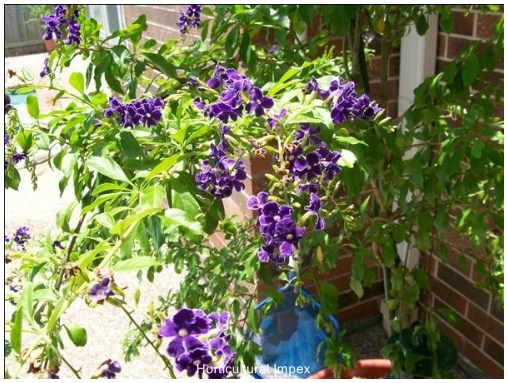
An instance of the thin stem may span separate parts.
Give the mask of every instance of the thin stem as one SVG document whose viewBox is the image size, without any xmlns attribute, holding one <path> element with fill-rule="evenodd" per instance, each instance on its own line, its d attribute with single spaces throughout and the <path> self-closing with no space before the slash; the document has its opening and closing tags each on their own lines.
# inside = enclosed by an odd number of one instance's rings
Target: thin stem
<svg viewBox="0 0 508 383">
<path fill-rule="evenodd" d="M 135 320 L 132 316 L 130 312 L 123 306 L 125 305 L 120 305 L 121 308 L 128 317 L 132 324 L 136 325 L 135 326 L 141 333 L 145 339 L 150 345 L 162 360 L 168 370 L 170 375 L 172 379 L 176 379 L 173 368 L 172 366 L 164 355 L 160 353 L 159 349 L 155 345 L 152 341 L 146 334 L 140 326 Z"/>
<path fill-rule="evenodd" d="M 84 222 L 86 215 L 87 214 L 84 214 L 79 221 L 74 231 L 69 245 L 64 263 L 61 268 L 59 277 L 55 286 L 56 292 L 60 289 L 65 271 L 65 265 L 69 262 L 71 254 L 76 242 L 77 236 L 79 233 Z"/>
<path fill-rule="evenodd" d="M 72 372 L 78 379 L 81 379 L 81 377 L 78 371 L 66 360 L 62 354 L 60 354 L 60 357 L 62 360 Z"/>
</svg>

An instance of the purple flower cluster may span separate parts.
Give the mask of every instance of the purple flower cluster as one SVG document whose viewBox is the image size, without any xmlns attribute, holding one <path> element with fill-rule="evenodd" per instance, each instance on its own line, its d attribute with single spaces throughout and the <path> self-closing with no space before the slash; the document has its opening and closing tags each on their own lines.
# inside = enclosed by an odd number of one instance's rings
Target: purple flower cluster
<svg viewBox="0 0 508 383">
<path fill-rule="evenodd" d="M 186 35 L 190 28 L 199 28 L 201 23 L 201 14 L 202 10 L 200 5 L 190 5 L 185 12 L 180 11 L 180 15 L 177 21 L 177 25 L 182 35 Z"/>
<path fill-rule="evenodd" d="M 113 282 L 113 276 L 106 272 L 101 271 L 98 274 L 100 281 L 94 284 L 93 284 L 89 291 L 89 296 L 91 300 L 99 304 L 103 304 L 110 296 L 114 295 L 114 292 L 110 290 L 110 287 Z"/>
<path fill-rule="evenodd" d="M 244 190 L 245 186 L 242 181 L 246 179 L 245 164 L 240 160 L 236 160 L 228 156 L 226 152 L 229 146 L 226 141 L 225 135 L 231 130 L 226 124 L 221 129 L 221 137 L 218 145 L 211 144 L 210 154 L 210 159 L 203 160 L 201 166 L 201 170 L 196 174 L 195 179 L 201 189 L 209 192 L 214 196 L 218 198 L 226 198 L 230 196 L 234 189 L 238 191 Z"/>
<path fill-rule="evenodd" d="M 207 85 L 211 88 L 221 91 L 219 99 L 217 102 L 206 105 L 202 100 L 198 98 L 194 100 L 194 105 L 199 109 L 203 111 L 206 116 L 218 119 L 225 123 L 231 120 L 235 121 L 242 116 L 244 110 L 259 117 L 265 113 L 265 109 L 271 108 L 274 104 L 273 99 L 264 95 L 259 87 L 254 86 L 248 77 L 231 68 L 227 69 L 221 66 L 217 66 L 214 71 L 212 77 L 207 81 Z"/>
<path fill-rule="evenodd" d="M 27 159 L 27 153 L 23 151 L 12 154 L 12 159 L 10 159 L 4 158 L 4 169 L 7 169 L 10 163 L 17 164 L 23 160 Z M 6 146 L 10 146 L 10 138 L 9 134 L 4 134 L 4 147 Z"/>
<path fill-rule="evenodd" d="M 284 168 L 288 171 L 293 180 L 301 180 L 309 182 L 315 181 L 319 178 L 326 180 L 332 180 L 342 169 L 336 164 L 341 156 L 339 152 L 329 150 L 326 144 L 319 138 L 318 134 L 322 128 L 318 127 L 311 127 L 310 124 L 301 124 L 300 129 L 295 132 L 295 142 L 285 146 L 282 164 L 278 155 L 275 160 Z M 305 184 L 300 190 L 305 191 Z"/>
<path fill-rule="evenodd" d="M 355 88 L 355 83 L 351 81 L 345 82 L 342 78 L 332 81 L 328 89 L 324 90 L 319 88 L 316 78 L 312 77 L 311 81 L 307 85 L 305 89 L 305 93 L 316 93 L 324 100 L 332 97 L 332 106 L 331 117 L 334 124 L 341 124 L 347 120 L 352 120 L 356 119 L 369 120 L 375 117 L 383 109 L 379 107 L 377 103 L 373 101 L 371 102 L 367 94 L 362 94 L 361 96 L 357 96 Z"/>
<path fill-rule="evenodd" d="M 125 129 L 137 125 L 156 126 L 162 115 L 161 109 L 164 105 L 162 98 L 147 98 L 140 100 L 134 100 L 128 104 L 124 104 L 114 97 L 109 97 L 109 108 L 104 109 L 104 117 L 109 118 L 115 116 L 120 123 Z"/>
<path fill-rule="evenodd" d="M 65 28 L 68 28 L 67 38 L 63 42 L 68 45 L 75 44 L 79 44 L 81 40 L 80 30 L 80 26 L 76 19 L 79 15 L 79 10 L 77 9 L 73 12 L 69 19 L 67 17 L 67 10 L 62 4 L 55 7 L 53 14 L 41 17 L 41 19 L 45 24 L 45 32 L 42 39 L 49 40 L 58 40 L 62 38 L 62 33 L 64 33 Z"/>
<path fill-rule="evenodd" d="M 102 363 L 100 367 L 103 367 L 99 375 L 100 377 L 104 377 L 108 379 L 115 379 L 117 373 L 121 372 L 121 366 L 118 361 L 113 361 L 109 359 Z"/>
<path fill-rule="evenodd" d="M 44 66 L 41 72 L 40 73 L 40 77 L 42 78 L 46 76 L 50 73 L 52 72 L 50 67 L 49 66 L 49 58 L 46 58 L 44 61 Z"/>
<path fill-rule="evenodd" d="M 25 250 L 25 244 L 30 238 L 31 240 L 31 236 L 27 227 L 21 227 L 16 230 L 16 231 L 13 238 L 13 242 L 17 244 L 22 250 Z"/>
<path fill-rule="evenodd" d="M 292 216 L 293 209 L 286 205 L 280 205 L 276 202 L 268 201 L 268 193 L 264 192 L 260 192 L 257 196 L 250 196 L 247 203 L 248 208 L 259 213 L 256 224 L 259 229 L 264 242 L 261 248 L 258 252 L 258 258 L 263 262 L 273 261 L 277 264 L 284 263 L 290 256 L 294 256 L 299 242 L 305 232 L 305 227 L 300 227 L 293 221 Z"/>
<path fill-rule="evenodd" d="M 167 351 L 168 355 L 175 359 L 175 365 L 178 371 L 187 371 L 188 376 L 193 376 L 197 371 L 200 379 L 205 368 L 210 378 L 225 378 L 227 374 L 227 367 L 232 365 L 235 355 L 232 351 L 229 343 L 231 336 L 227 331 L 229 318 L 229 314 L 225 312 L 220 314 L 215 313 L 207 315 L 202 310 L 182 308 L 171 318 L 166 318 L 165 323 L 159 330 L 159 336 L 171 338 Z"/>
</svg>

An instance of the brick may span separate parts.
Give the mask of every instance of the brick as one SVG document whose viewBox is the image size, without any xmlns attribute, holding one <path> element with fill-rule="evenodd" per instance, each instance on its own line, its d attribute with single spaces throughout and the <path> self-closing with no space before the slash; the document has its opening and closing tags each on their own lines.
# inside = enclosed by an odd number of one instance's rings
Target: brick
<svg viewBox="0 0 508 383">
<path fill-rule="evenodd" d="M 382 280 L 377 282 L 373 283 L 371 287 L 364 287 L 364 294 L 360 300 L 354 291 L 350 291 L 339 295 L 339 307 L 343 307 L 350 306 L 354 305 L 362 301 L 368 300 L 376 297 L 380 298 L 384 291 L 383 284 Z"/>
<path fill-rule="evenodd" d="M 476 26 L 476 37 L 487 39 L 493 38 L 493 32 L 492 34 L 493 29 L 500 18 L 500 14 L 478 14 L 478 18 Z"/>
<path fill-rule="evenodd" d="M 486 312 L 482 310 L 475 305 L 470 303 L 468 310 L 467 318 L 473 323 L 483 330 L 492 337 L 500 342 L 502 342 L 504 338 L 504 325 L 500 322 L 495 319 Z"/>
<path fill-rule="evenodd" d="M 338 320 L 340 325 L 344 325 L 358 320 L 364 318 L 377 314 L 379 311 L 379 304 L 380 300 L 378 296 L 369 300 L 364 301 L 351 307 L 341 309 L 336 316 Z"/>
<path fill-rule="evenodd" d="M 473 263 L 471 259 L 465 255 L 461 254 L 454 250 L 449 248 L 448 251 L 448 257 L 446 260 L 446 264 L 452 267 L 466 277 L 468 277 L 471 275 L 473 267 Z"/>
<path fill-rule="evenodd" d="M 473 36 L 474 25 L 475 19 L 475 13 L 468 13 L 466 16 L 465 12 L 457 11 L 452 11 L 452 15 L 451 13 L 453 24 L 452 33 L 457 34 L 469 36 Z"/>
<path fill-rule="evenodd" d="M 389 58 L 389 77 L 398 77 L 400 72 L 400 55 L 391 55 Z"/>
<path fill-rule="evenodd" d="M 273 172 L 272 165 L 273 160 L 270 155 L 266 155 L 264 158 L 260 157 L 251 157 L 246 161 L 246 165 L 249 169 L 249 173 L 253 178 L 258 175 L 263 175 L 268 172 Z"/>
<path fill-rule="evenodd" d="M 504 311 L 497 306 L 497 304 L 496 300 L 492 297 L 491 298 L 491 304 L 490 311 L 489 311 L 492 316 L 501 322 L 504 322 Z"/>
<path fill-rule="evenodd" d="M 367 64 L 368 70 L 369 79 L 372 80 L 376 79 L 380 79 L 381 70 L 382 64 L 381 58 L 379 56 L 375 56 L 369 60 Z"/>
<path fill-rule="evenodd" d="M 449 36 L 448 39 L 447 58 L 451 59 L 455 59 L 459 57 L 461 52 L 462 52 L 468 48 L 471 44 L 476 44 L 476 42 L 474 41 L 458 37 L 453 36 Z"/>
<path fill-rule="evenodd" d="M 445 282 L 449 286 L 453 287 L 457 291 L 458 291 L 465 297 L 469 300 L 477 304 L 484 309 L 488 309 L 489 295 L 485 291 L 475 288 L 472 283 L 459 273 L 451 268 L 441 263 L 438 267 L 438 278 Z"/>
<path fill-rule="evenodd" d="M 482 352 L 478 346 L 466 341 L 463 350 L 463 355 L 465 356 L 474 364 L 485 373 L 488 377 L 498 379 L 504 378 L 504 371 L 503 367 L 499 365 L 488 356 Z"/>
<path fill-rule="evenodd" d="M 394 118 L 398 116 L 398 102 L 394 101 L 389 101 L 387 106 L 386 113 L 389 116 L 393 118 Z"/>
<path fill-rule="evenodd" d="M 486 337 L 485 342 L 483 347 L 484 351 L 498 363 L 503 366 L 504 360 L 504 347 L 489 337 Z"/>
<path fill-rule="evenodd" d="M 448 287 L 448 286 L 439 280 L 432 277 L 431 282 L 431 289 L 432 293 L 442 301 L 446 302 L 447 306 L 452 308 L 460 314 L 465 315 L 467 303 L 466 298 Z"/>
<path fill-rule="evenodd" d="M 448 39 L 447 35 L 441 32 L 440 32 L 438 37 L 437 52 L 437 56 L 440 57 L 446 57 L 447 45 L 447 39 Z"/>
<path fill-rule="evenodd" d="M 212 247 L 218 248 L 219 249 L 225 246 L 226 244 L 225 236 L 224 233 L 220 232 L 215 232 L 215 233 L 211 235 L 209 240 Z"/>
</svg>

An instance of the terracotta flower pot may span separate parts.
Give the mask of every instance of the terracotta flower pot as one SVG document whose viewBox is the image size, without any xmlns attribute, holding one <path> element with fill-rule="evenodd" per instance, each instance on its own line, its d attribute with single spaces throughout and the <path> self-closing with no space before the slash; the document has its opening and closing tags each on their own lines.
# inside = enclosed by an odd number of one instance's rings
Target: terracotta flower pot
<svg viewBox="0 0 508 383">
<path fill-rule="evenodd" d="M 365 359 L 356 361 L 355 368 L 342 370 L 341 379 L 361 378 L 372 379 L 382 379 L 392 370 L 392 362 L 387 359 Z M 308 377 L 308 379 L 334 379 L 333 369 L 324 369 Z"/>
<path fill-rule="evenodd" d="M 57 48 L 57 44 L 56 41 L 52 40 L 44 40 L 45 46 L 48 53 L 52 52 L 54 50 Z"/>
</svg>

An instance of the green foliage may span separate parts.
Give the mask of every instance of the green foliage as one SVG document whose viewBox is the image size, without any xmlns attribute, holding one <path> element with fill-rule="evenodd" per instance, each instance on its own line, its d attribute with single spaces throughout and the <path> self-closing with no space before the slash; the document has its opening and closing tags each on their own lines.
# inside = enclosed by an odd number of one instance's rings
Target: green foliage
<svg viewBox="0 0 508 383">
<path fill-rule="evenodd" d="M 426 260 L 440 249 L 445 253 L 448 235 L 457 231 L 470 245 L 462 256 L 472 258 L 479 278 L 478 287 L 489 288 L 502 303 L 504 292 L 504 211 L 503 124 L 493 110 L 503 96 L 503 86 L 486 81 L 504 52 L 503 17 L 495 28 L 493 40 L 469 47 L 457 59 L 416 87 L 414 104 L 396 121 L 379 116 L 371 122 L 333 124 L 326 103 L 301 92 L 313 75 L 323 88 L 338 76 L 356 80 L 361 89 L 370 89 L 366 66 L 372 51 L 362 39 L 369 32 L 381 43 L 381 61 L 387 64 L 391 45 L 398 45 L 413 21 L 419 34 L 427 33 L 429 13 L 439 12 L 441 30 L 452 31 L 451 6 L 335 5 L 225 5 L 205 8 L 200 41 L 185 45 L 182 40 L 155 41 L 142 38 L 148 24 L 144 14 L 125 28 L 101 40 L 97 21 L 80 14 L 82 44 L 73 47 L 61 43 L 50 57 L 50 85 L 32 84 L 33 75 L 21 73 L 18 93 L 48 87 L 65 106 L 42 114 L 36 95 L 27 96 L 27 111 L 33 120 L 22 123 L 14 110 L 6 114 L 6 132 L 16 143 L 5 147 L 7 160 L 20 148 L 28 154 L 25 164 L 36 187 L 34 153 L 47 151 L 50 165 L 60 173 L 59 192 L 70 189 L 77 199 L 57 214 L 58 238 L 67 247 L 62 251 L 52 247 L 52 237 L 33 242 L 25 253 L 8 246 L 7 253 L 15 263 L 22 287 L 18 295 L 11 294 L 17 309 L 5 326 L 10 334 L 7 349 L 22 367 L 34 353 L 49 367 L 60 364 L 62 329 L 76 347 L 85 347 L 88 333 L 80 326 L 64 322 L 62 316 L 75 299 L 89 300 L 87 293 L 101 269 L 117 272 L 137 271 L 138 278 L 153 281 L 156 274 L 168 266 L 185 276 L 177 291 L 163 291 L 139 324 L 129 316 L 133 326 L 122 343 L 126 361 L 139 354 L 139 348 L 147 344 L 159 354 L 172 375 L 172 369 L 155 334 L 170 308 L 192 307 L 210 311 L 230 311 L 235 328 L 232 341 L 239 364 L 252 365 L 260 347 L 242 336 L 247 331 L 254 333 L 270 305 L 260 312 L 254 310 L 261 282 L 265 284 L 273 306 L 281 301 L 278 285 L 289 283 L 287 271 L 297 271 L 291 282 L 298 288 L 314 281 L 321 304 L 318 325 L 328 329 L 327 317 L 339 309 L 339 290 L 320 276 L 331 273 L 345 253 L 352 255 L 350 288 L 360 297 L 376 279 L 371 267 L 376 264 L 388 271 L 388 301 L 393 327 L 399 335 L 383 350 L 395 363 L 394 371 L 439 376 L 451 366 L 453 352 L 437 329 L 435 314 L 456 325 L 458 317 L 448 309 L 429 314 L 409 336 L 403 322 L 431 289 Z M 219 138 L 219 126 L 196 109 L 192 102 L 198 96 L 208 100 L 216 96 L 211 88 L 203 92 L 187 84 L 191 76 L 202 82 L 210 76 L 216 64 L 245 69 L 246 74 L 275 101 L 274 112 L 286 107 L 287 114 L 276 136 L 266 134 L 265 120 L 249 114 L 234 122 L 226 138 L 239 157 L 254 156 L 253 139 L 271 155 L 279 155 L 303 121 L 322 125 L 320 136 L 331 149 L 342 151 L 340 183 L 325 183 L 322 214 L 331 230 L 306 233 L 295 269 L 286 265 L 275 271 L 259 261 L 256 254 L 260 244 L 251 221 L 243 223 L 226 216 L 223 202 L 198 188 L 195 179 L 201 160 L 208 157 L 210 144 Z M 160 97 L 164 99 L 163 118 L 157 126 L 125 129 L 113 118 L 103 117 L 110 93 L 126 102 L 136 98 Z M 352 366 L 352 354 L 336 334 L 327 341 L 327 367 Z M 278 173 L 267 174 L 267 191 L 276 191 L 301 213 L 306 200 L 288 189 Z M 58 70 L 70 66 L 76 57 L 90 59 L 85 73 L 74 72 L 66 80 L 71 87 L 61 87 Z M 21 174 L 12 162 L 5 169 L 5 188 L 18 189 Z M 123 291 L 115 285 L 115 299 L 107 300 L 129 314 Z M 210 235 L 218 231 L 224 235 L 228 245 L 220 250 L 209 243 Z M 410 249 L 420 251 L 421 266 L 410 269 L 406 263 Z M 336 52 L 328 46 L 335 37 L 345 37 L 343 51 Z M 381 75 L 381 101 L 386 101 L 388 66 Z M 24 330 L 38 334 L 33 344 L 21 344 Z M 313 228 L 315 218 L 308 213 L 300 224 Z M 406 257 L 399 257 L 397 244 L 408 243 Z M 320 22 L 319 31 L 303 40 L 305 29 L 313 29 Z M 425 350 L 411 348 L 416 339 Z M 135 296 L 136 305 L 143 294 L 138 291 Z M 345 358 L 337 365 L 338 354 Z"/>
</svg>

